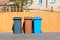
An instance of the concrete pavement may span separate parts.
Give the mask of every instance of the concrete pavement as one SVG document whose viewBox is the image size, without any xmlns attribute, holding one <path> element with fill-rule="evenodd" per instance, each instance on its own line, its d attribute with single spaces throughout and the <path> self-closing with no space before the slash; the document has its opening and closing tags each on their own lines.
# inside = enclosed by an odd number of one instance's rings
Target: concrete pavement
<svg viewBox="0 0 60 40">
<path fill-rule="evenodd" d="M 60 40 L 60 32 L 58 33 L 54 32 L 51 32 L 47 33 L 43 33 L 38 35 L 34 34 L 19 34 L 7 33 L 0 33 L 0 40 Z"/>
</svg>

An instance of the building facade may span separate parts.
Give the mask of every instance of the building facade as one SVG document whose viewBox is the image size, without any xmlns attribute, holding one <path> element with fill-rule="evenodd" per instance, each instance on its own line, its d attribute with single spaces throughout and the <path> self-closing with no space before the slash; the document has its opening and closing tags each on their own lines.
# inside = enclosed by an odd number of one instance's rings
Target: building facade
<svg viewBox="0 0 60 40">
<path fill-rule="evenodd" d="M 35 8 L 36 9 L 47 10 L 59 11 L 60 11 L 60 0 L 33 0 L 33 2 L 31 6 L 28 8 L 32 8 L 32 10 L 34 6 Z M 32 5 L 33 5 L 33 6 L 32 7 Z M 37 7 L 38 7 L 38 8 L 37 9 Z"/>
<path fill-rule="evenodd" d="M 28 5 L 28 9 L 33 9 L 46 10 L 51 10 L 56 11 L 60 11 L 60 0 L 28 0 L 28 2 L 34 1 L 31 3 L 33 4 L 26 4 Z M 12 1 L 22 1 L 20 0 L 0 0 L 0 5 L 5 5 Z M 30 5 L 30 6 L 29 7 L 29 5 Z"/>
<path fill-rule="evenodd" d="M 0 0 L 0 5 L 5 5 L 9 3 L 11 1 L 9 0 Z"/>
</svg>

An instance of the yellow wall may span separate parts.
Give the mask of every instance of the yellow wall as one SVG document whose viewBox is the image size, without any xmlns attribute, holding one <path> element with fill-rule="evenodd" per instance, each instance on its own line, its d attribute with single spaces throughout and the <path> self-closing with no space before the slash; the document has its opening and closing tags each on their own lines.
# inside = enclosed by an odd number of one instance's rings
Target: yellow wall
<svg viewBox="0 0 60 40">
<path fill-rule="evenodd" d="M 42 16 L 42 31 L 45 32 L 60 32 L 60 18 L 59 20 L 60 16 L 60 13 L 56 13 L 48 12 L 19 12 L 21 13 L 17 12 L 9 12 L 11 13 L 7 12 L 3 12 L 5 13 L 0 13 L 0 32 L 12 32 L 13 22 L 13 17 L 22 17 L 22 22 L 24 21 L 24 17 L 31 17 L 38 16 Z M 22 23 L 22 24 L 23 24 L 24 23 Z"/>
</svg>

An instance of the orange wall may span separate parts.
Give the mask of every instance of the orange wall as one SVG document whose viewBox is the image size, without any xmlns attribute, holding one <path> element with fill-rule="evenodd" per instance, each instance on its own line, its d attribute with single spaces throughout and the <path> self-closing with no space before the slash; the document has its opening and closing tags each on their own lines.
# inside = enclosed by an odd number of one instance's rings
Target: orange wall
<svg viewBox="0 0 60 40">
<path fill-rule="evenodd" d="M 58 22 L 57 27 L 59 29 L 57 29 L 60 33 L 60 13 L 58 13 L 57 17 L 58 19 L 58 21 L 57 24 Z"/>
<path fill-rule="evenodd" d="M 12 32 L 13 22 L 13 17 L 22 17 L 22 22 L 24 21 L 24 17 L 31 17 L 38 16 L 42 16 L 42 31 L 45 32 L 60 32 L 60 18 L 59 20 L 60 16 L 60 13 L 56 13 L 48 12 L 19 12 L 21 13 L 17 12 L 9 12 L 11 13 L 7 12 L 3 12 L 5 13 L 0 13 L 0 32 Z M 23 24 L 24 23 L 22 23 L 22 24 Z"/>
</svg>

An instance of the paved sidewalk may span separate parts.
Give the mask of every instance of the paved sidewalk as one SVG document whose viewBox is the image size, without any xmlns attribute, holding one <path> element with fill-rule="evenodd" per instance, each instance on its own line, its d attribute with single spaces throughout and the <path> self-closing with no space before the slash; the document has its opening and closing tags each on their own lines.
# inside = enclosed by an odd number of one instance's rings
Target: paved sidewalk
<svg viewBox="0 0 60 40">
<path fill-rule="evenodd" d="M 0 33 L 0 40 L 60 40 L 60 33 L 55 33 L 49 32 L 51 33 L 43 33 L 38 35 L 34 34 L 19 34 L 7 33 Z"/>
</svg>

